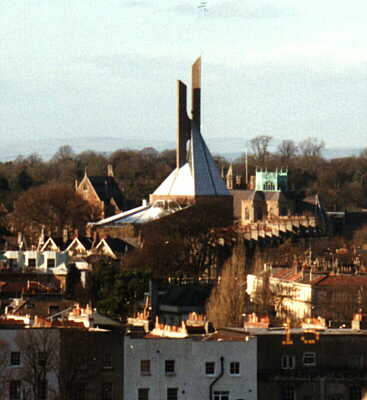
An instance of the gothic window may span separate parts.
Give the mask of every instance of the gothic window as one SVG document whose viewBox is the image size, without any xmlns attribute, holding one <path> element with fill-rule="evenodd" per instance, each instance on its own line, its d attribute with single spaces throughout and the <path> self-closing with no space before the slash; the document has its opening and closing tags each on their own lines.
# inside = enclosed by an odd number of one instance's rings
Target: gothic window
<svg viewBox="0 0 367 400">
<path fill-rule="evenodd" d="M 294 400 L 296 399 L 295 394 L 295 389 L 293 386 L 289 385 L 283 385 L 281 391 L 281 400 Z"/>
<path fill-rule="evenodd" d="M 295 356 L 293 355 L 282 355 L 281 360 L 281 368 L 284 369 L 294 369 L 295 367 Z"/>
<path fill-rule="evenodd" d="M 273 182 L 269 181 L 266 181 L 264 184 L 264 190 L 274 191 L 275 190 L 275 186 Z"/>
</svg>

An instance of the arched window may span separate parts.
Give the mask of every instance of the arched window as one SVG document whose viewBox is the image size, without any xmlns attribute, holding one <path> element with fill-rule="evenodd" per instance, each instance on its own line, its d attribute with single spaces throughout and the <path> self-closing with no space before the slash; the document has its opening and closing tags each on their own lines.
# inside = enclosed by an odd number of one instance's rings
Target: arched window
<svg viewBox="0 0 367 400">
<path fill-rule="evenodd" d="M 275 190 L 275 186 L 273 182 L 269 181 L 266 181 L 264 184 L 264 190 Z"/>
</svg>

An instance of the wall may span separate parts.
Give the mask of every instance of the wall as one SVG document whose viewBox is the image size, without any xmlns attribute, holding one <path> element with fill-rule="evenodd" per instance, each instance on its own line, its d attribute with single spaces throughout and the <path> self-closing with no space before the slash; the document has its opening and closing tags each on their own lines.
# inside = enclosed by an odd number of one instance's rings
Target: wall
<svg viewBox="0 0 367 400">
<path fill-rule="evenodd" d="M 149 388 L 149 399 L 165 399 L 167 388 L 178 388 L 178 400 L 209 399 L 209 387 L 219 373 L 220 369 L 220 358 L 224 356 L 224 375 L 215 385 L 213 390 L 229 391 L 231 400 L 243 399 L 252 400 L 257 399 L 256 370 L 257 361 L 256 356 L 256 339 L 252 338 L 247 342 L 243 340 L 239 341 L 203 341 L 200 336 L 196 341 L 190 338 L 178 339 L 148 338 L 133 339 L 126 336 L 125 343 L 124 399 L 137 399 L 138 388 Z M 147 360 L 151 360 L 151 376 L 142 376 L 140 372 L 140 360 Z M 172 376 L 165 376 L 165 363 L 167 359 L 176 361 L 176 374 Z M 240 361 L 240 376 L 231 376 L 229 372 L 229 365 L 231 361 Z M 205 361 L 215 361 L 215 375 L 209 377 L 205 373 Z"/>
</svg>

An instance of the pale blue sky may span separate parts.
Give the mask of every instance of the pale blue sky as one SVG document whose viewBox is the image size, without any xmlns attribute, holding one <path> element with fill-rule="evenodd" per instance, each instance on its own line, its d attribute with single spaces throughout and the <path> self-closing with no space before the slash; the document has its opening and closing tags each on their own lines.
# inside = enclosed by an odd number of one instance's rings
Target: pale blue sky
<svg viewBox="0 0 367 400">
<path fill-rule="evenodd" d="M 243 139 L 243 147 L 248 139 L 261 134 L 271 135 L 278 139 L 293 139 L 297 141 L 309 136 L 319 136 L 330 147 L 366 147 L 367 141 L 367 2 L 358 0 L 306 0 L 206 0 L 206 10 L 198 7 L 202 1 L 154 0 L 1 0 L 0 5 L 0 119 L 1 147 L 12 146 L 37 139 L 66 144 L 76 138 L 110 137 L 121 138 L 121 147 L 129 138 L 175 141 L 176 123 L 176 78 L 190 83 L 191 63 L 202 54 L 203 68 L 203 134 L 208 139 L 220 137 Z"/>
</svg>

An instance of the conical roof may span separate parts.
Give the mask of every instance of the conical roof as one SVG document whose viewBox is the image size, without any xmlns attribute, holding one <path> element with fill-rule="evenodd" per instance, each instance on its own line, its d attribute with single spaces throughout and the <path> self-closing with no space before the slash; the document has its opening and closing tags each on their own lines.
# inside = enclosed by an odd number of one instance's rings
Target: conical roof
<svg viewBox="0 0 367 400">
<path fill-rule="evenodd" d="M 226 188 L 211 154 L 197 126 L 193 122 L 191 131 L 191 135 L 189 143 L 188 160 L 184 165 L 174 170 L 162 183 L 155 191 L 152 195 L 161 196 L 226 196 L 230 196 L 229 192 Z"/>
</svg>

